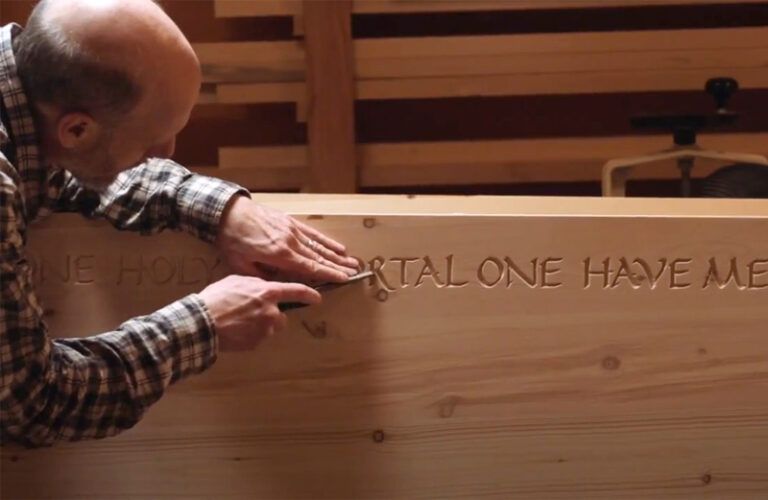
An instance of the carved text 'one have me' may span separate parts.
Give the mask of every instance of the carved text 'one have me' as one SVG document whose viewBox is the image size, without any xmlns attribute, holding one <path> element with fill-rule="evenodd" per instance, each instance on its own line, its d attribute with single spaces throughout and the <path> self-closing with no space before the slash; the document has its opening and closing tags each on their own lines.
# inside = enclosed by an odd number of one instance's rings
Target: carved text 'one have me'
<svg viewBox="0 0 768 500">
<path fill-rule="evenodd" d="M 373 280 L 387 291 L 430 284 L 438 288 L 462 288 L 474 284 L 486 288 L 522 286 L 531 289 L 556 289 L 565 286 L 578 286 L 583 289 L 598 288 L 608 290 L 623 288 L 655 290 L 661 288 L 676 290 L 695 288 L 706 289 L 718 289 L 759 290 L 768 288 L 768 258 L 709 257 L 705 258 L 677 257 L 646 258 L 640 257 L 589 257 L 578 259 L 550 256 L 525 259 L 514 259 L 507 256 L 489 256 L 468 266 L 460 263 L 456 256 L 452 254 L 442 257 L 427 256 L 387 257 L 377 256 L 364 263 L 374 274 Z M 580 276 L 579 283 L 575 282 L 574 276 Z"/>
</svg>

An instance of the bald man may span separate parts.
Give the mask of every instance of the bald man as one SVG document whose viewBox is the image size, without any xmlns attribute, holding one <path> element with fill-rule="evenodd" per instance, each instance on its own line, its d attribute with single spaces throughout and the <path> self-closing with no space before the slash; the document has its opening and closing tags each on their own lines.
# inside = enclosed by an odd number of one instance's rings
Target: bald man
<svg viewBox="0 0 768 500">
<path fill-rule="evenodd" d="M 0 29 L 0 322 L 0 442 L 17 441 L 30 446 L 50 445 L 58 441 L 105 437 L 134 426 L 170 384 L 211 367 L 220 351 L 253 348 L 261 338 L 283 328 L 286 319 L 276 305 L 281 302 L 319 303 L 318 292 L 298 282 L 345 281 L 358 267 L 341 244 L 284 214 L 252 202 L 248 191 L 234 184 L 194 174 L 168 159 L 197 99 L 201 81 L 200 64 L 186 38 L 161 8 L 150 0 L 46 0 L 36 6 L 24 30 L 13 24 Z M 168 228 L 187 232 L 217 247 L 235 274 L 148 315 L 129 320 L 112 331 L 86 338 L 51 340 L 35 292 L 25 248 L 27 225 L 37 219 L 56 211 L 77 211 L 89 217 L 103 217 L 118 229 L 151 234 Z M 275 272 L 295 283 L 266 281 Z"/>
</svg>

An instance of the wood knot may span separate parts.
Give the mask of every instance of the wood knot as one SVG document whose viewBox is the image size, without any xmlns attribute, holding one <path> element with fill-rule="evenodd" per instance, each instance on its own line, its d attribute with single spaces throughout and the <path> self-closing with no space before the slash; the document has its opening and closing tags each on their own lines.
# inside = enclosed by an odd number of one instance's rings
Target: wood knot
<svg viewBox="0 0 768 500">
<path fill-rule="evenodd" d="M 363 226 L 366 228 L 370 228 L 368 229 L 375 227 L 376 223 L 376 219 L 374 218 L 364 218 L 363 221 Z"/>
<path fill-rule="evenodd" d="M 373 441 L 376 443 L 382 443 L 385 439 L 385 434 L 383 430 L 379 429 L 373 431 L 372 436 Z"/>
<path fill-rule="evenodd" d="M 456 407 L 460 401 L 459 397 L 455 396 L 448 396 L 438 403 L 439 413 L 440 418 L 450 418 L 454 413 Z"/>
<path fill-rule="evenodd" d="M 712 482 L 712 478 L 711 474 L 707 473 L 701 477 L 701 480 L 704 485 L 708 485 Z"/>
<path fill-rule="evenodd" d="M 388 300 L 389 294 L 387 291 L 382 289 L 378 291 L 375 298 L 381 302 L 385 302 Z"/>
<path fill-rule="evenodd" d="M 621 361 L 617 357 L 613 356 L 608 356 L 603 359 L 602 363 L 602 367 L 607 370 L 612 370 L 610 371 L 616 370 L 620 367 Z"/>
</svg>

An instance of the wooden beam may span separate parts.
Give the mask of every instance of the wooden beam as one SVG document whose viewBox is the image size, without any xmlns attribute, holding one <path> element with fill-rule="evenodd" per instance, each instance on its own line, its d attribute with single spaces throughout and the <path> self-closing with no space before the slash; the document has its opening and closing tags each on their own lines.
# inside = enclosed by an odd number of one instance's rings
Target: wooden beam
<svg viewBox="0 0 768 500">
<path fill-rule="evenodd" d="M 763 0 L 445 0 L 441 1 L 427 0 L 354 0 L 353 11 L 359 14 L 394 13 L 441 12 L 520 10 L 540 9 L 607 8 L 653 6 L 759 3 Z M 221 17 L 291 16 L 301 12 L 301 0 L 214 0 L 215 16 Z"/>
<path fill-rule="evenodd" d="M 303 6 L 307 62 L 307 84 L 308 96 L 307 125 L 309 145 L 308 157 L 310 176 L 309 189 L 313 192 L 332 192 L 351 193 L 357 190 L 357 169 L 355 164 L 354 87 L 354 68 L 351 33 L 351 0 L 306 0 Z"/>
<path fill-rule="evenodd" d="M 381 187 L 427 185 L 493 184 L 532 182 L 565 182 L 600 181 L 603 165 L 610 159 L 643 155 L 671 147 L 671 139 L 667 136 L 629 136 L 618 137 L 495 140 L 489 141 L 459 141 L 367 144 L 357 145 L 357 163 L 360 167 L 360 185 L 366 187 Z M 260 169 L 282 169 L 284 179 L 305 171 L 304 146 L 220 148 L 220 164 L 222 172 L 231 169 L 252 170 L 254 179 L 260 179 Z M 737 134 L 702 134 L 698 140 L 702 147 L 717 150 L 761 154 L 768 154 L 768 133 L 741 133 Z M 672 162 L 657 164 L 643 169 L 636 174 L 639 179 L 673 179 L 679 177 L 679 172 Z M 722 165 L 714 162 L 699 162 L 692 174 L 697 177 L 706 175 Z M 299 177 L 293 185 L 305 185 L 307 177 Z"/>
<path fill-rule="evenodd" d="M 768 215 L 765 203 L 728 200 L 604 200 L 571 198 L 461 197 L 326 197 L 265 195 L 258 199 L 290 212 L 347 244 L 353 254 L 374 263 L 381 276 L 374 285 L 361 284 L 324 295 L 324 304 L 290 313 L 288 329 L 246 354 L 221 353 L 212 370 L 173 386 L 136 426 L 117 437 L 32 451 L 5 445 L 0 451 L 3 498 L 444 498 L 454 496 L 546 499 L 595 498 L 762 498 L 768 478 L 768 402 L 762 396 L 768 388 L 763 325 L 768 321 L 765 255 Z M 46 271 L 37 286 L 55 336 L 68 337 L 109 330 L 128 318 L 153 311 L 227 273 L 212 248 L 175 232 L 145 238 L 71 215 L 53 216 L 31 228 L 29 261 Z"/>
</svg>

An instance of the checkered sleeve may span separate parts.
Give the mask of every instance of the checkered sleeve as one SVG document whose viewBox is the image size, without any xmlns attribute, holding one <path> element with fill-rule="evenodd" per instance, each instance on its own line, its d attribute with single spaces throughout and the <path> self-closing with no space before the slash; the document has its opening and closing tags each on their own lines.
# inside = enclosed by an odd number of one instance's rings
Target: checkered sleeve
<svg viewBox="0 0 768 500">
<path fill-rule="evenodd" d="M 54 211 L 77 211 L 91 217 L 104 217 L 119 229 L 139 231 L 144 234 L 152 234 L 167 228 L 185 231 L 204 241 L 213 242 L 217 235 L 220 219 L 226 205 L 233 196 L 239 194 L 250 196 L 248 190 L 227 181 L 195 174 L 171 160 L 159 159 L 150 159 L 142 165 L 121 173 L 101 196 L 85 188 L 68 171 L 59 171 L 49 182 L 49 191 Z"/>
<path fill-rule="evenodd" d="M 31 269 L 24 251 L 20 217 L 21 198 L 18 191 L 9 190 L 6 183 L 0 188 L 0 442 L 13 441 L 32 446 L 48 446 L 59 440 L 73 440 L 108 437 L 135 425 L 150 406 L 160 398 L 169 385 L 189 375 L 201 372 L 214 363 L 217 355 L 217 341 L 212 323 L 201 298 L 195 294 L 189 295 L 151 314 L 131 319 L 113 331 L 86 338 L 51 340 L 33 286 Z"/>
</svg>

